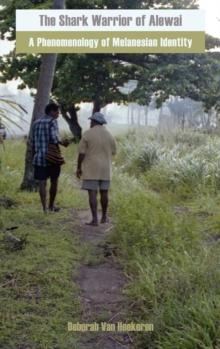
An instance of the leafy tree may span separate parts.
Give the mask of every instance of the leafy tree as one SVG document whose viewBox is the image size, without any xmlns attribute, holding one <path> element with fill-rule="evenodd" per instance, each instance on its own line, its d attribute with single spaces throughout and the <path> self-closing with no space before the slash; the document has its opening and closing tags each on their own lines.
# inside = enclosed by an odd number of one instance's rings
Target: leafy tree
<svg viewBox="0 0 220 349">
<path fill-rule="evenodd" d="M 203 116 L 202 103 L 200 102 L 196 102 L 190 99 L 191 98 L 186 98 L 182 99 L 178 97 L 171 97 L 165 104 L 165 105 L 170 111 L 173 121 L 173 123 L 178 125 L 179 126 L 183 129 L 186 127 L 195 127 L 200 126 L 202 120 L 201 119 L 202 114 Z"/>
<path fill-rule="evenodd" d="M 122 102 L 125 100 L 125 96 L 120 92 L 118 87 L 134 75 L 134 70 L 132 66 L 123 66 L 121 62 L 113 59 L 107 55 L 63 55 L 59 58 L 64 61 L 60 63 L 60 69 L 57 71 L 53 93 L 58 100 L 62 107 L 63 115 L 71 128 L 74 128 L 77 123 L 77 110 L 75 106 L 81 102 L 93 102 L 93 112 L 97 111 L 106 105 L 112 102 Z M 80 136 L 80 134 L 77 134 L 77 130 L 72 130 L 73 134 Z M 62 94 L 65 89 L 66 93 Z"/>
<path fill-rule="evenodd" d="M 53 97 L 57 99 L 62 106 L 63 116 L 67 121 L 76 137 L 80 137 L 81 130 L 77 118 L 77 104 L 82 101 L 94 101 L 94 110 L 98 110 L 102 106 L 112 101 L 126 101 L 126 97 L 120 93 L 119 86 L 130 79 L 138 79 L 138 87 L 134 92 L 129 95 L 129 101 L 135 101 L 141 104 L 146 104 L 150 102 L 152 96 L 156 96 L 158 106 L 169 96 L 171 91 L 179 92 L 181 86 L 181 96 L 184 96 L 184 87 L 186 95 L 196 91 L 198 83 L 187 83 L 187 79 L 181 74 L 177 75 L 182 78 L 176 79 L 176 75 L 171 72 L 177 69 L 177 65 L 180 72 L 186 72 L 191 63 L 189 59 L 190 55 L 159 55 L 139 54 L 133 55 L 125 54 L 107 55 L 59 55 L 54 85 L 52 91 Z M 21 77 L 23 83 L 20 87 L 28 86 L 35 89 L 39 76 L 40 57 L 35 55 L 22 55 L 16 56 L 10 54 L 7 58 L 3 58 L 0 63 L 0 71 L 2 72 L 1 81 L 5 81 L 17 77 Z M 73 9 L 76 8 L 147 8 L 196 8 L 198 5 L 196 0 L 178 0 L 174 1 L 160 0 L 149 0 L 144 2 L 139 0 L 121 0 L 117 1 L 101 0 L 92 0 L 88 1 L 84 0 L 67 0 L 67 8 Z M 14 14 L 16 8 L 45 8 L 51 5 L 51 1 L 34 1 L 31 3 L 27 0 L 11 0 L 7 5 L 0 13 L 0 29 L 3 36 L 10 30 L 9 39 L 14 40 Z M 208 48 L 215 46 L 219 42 L 207 36 L 207 42 Z M 180 83 L 178 88 L 177 80 Z"/>
<path fill-rule="evenodd" d="M 46 54 L 42 56 L 42 61 L 40 69 L 40 73 L 38 81 L 37 93 L 36 95 L 32 118 L 30 128 L 30 135 L 34 121 L 43 115 L 46 104 L 49 102 L 50 95 L 53 83 L 56 64 L 57 58 L 57 54 Z M 27 189 L 32 190 L 34 187 L 33 175 L 32 156 L 32 145 L 28 141 L 27 145 L 25 161 L 25 168 L 24 177 L 21 185 L 21 189 Z M 53 5 L 53 9 L 61 9 L 65 8 L 65 0 L 54 0 Z"/>
<path fill-rule="evenodd" d="M 204 54 L 193 54 L 155 55 L 149 55 L 148 65 L 143 66 L 138 82 L 137 89 L 131 94 L 131 99 L 138 102 L 140 104 L 144 104 L 144 101 L 150 101 L 153 95 L 156 102 L 157 107 L 159 107 L 171 96 L 178 96 L 182 98 L 190 98 L 194 100 L 203 102 L 203 105 L 206 112 L 213 108 L 219 111 L 220 89 L 220 52 L 208 52 Z"/>
<path fill-rule="evenodd" d="M 40 1 L 28 0 L 3 0 L 2 6 L 3 4 L 4 8 L 0 10 L 0 35 L 1 39 L 7 38 L 7 40 L 15 40 L 16 33 L 15 32 L 15 14 L 17 9 L 40 9 L 51 8 L 52 4 L 52 0 L 44 0 Z"/>
</svg>

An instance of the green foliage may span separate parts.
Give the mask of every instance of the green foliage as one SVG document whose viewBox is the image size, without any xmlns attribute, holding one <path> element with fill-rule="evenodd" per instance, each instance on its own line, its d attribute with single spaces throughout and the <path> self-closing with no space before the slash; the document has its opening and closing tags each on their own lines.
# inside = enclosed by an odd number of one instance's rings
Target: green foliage
<svg viewBox="0 0 220 349">
<path fill-rule="evenodd" d="M 110 54 L 106 55 L 63 55 L 59 57 L 53 93 L 55 98 L 64 105 L 63 94 L 64 89 L 68 95 L 64 97 L 68 100 L 69 107 L 74 103 L 79 103 L 82 101 L 90 101 L 100 99 L 104 105 L 112 101 L 117 102 L 122 102 L 127 100 L 127 96 L 124 96 L 119 92 L 118 87 L 126 82 L 130 79 L 137 79 L 139 82 L 138 87 L 129 97 L 129 101 L 135 101 L 144 105 L 149 103 L 154 92 L 158 90 L 158 86 L 154 83 L 157 72 L 157 68 L 167 62 L 167 55 L 123 55 L 119 54 L 115 55 Z M 114 9 L 121 8 L 129 9 L 140 8 L 195 8 L 198 2 L 194 0 L 184 0 L 170 1 L 158 0 L 154 1 L 150 0 L 144 2 L 139 0 L 134 1 L 126 0 L 115 1 L 103 0 L 77 1 L 67 1 L 67 8 L 73 9 L 88 8 L 103 8 Z M 4 82 L 11 79 L 20 77 L 23 81 L 20 85 L 20 89 L 26 86 L 36 89 L 40 63 L 38 57 L 26 56 L 10 56 L 0 61 L 1 81 Z M 10 29 L 11 34 L 9 39 L 14 39 L 14 30 L 15 20 L 14 16 L 16 8 L 47 8 L 51 6 L 51 1 L 43 1 L 31 3 L 26 0 L 14 0 L 7 5 L 0 13 L 0 28 L 3 36 Z M 158 96 L 159 104 L 161 98 L 164 99 L 168 94 L 166 84 L 160 83 L 160 90 L 166 89 L 162 97 Z"/>
<path fill-rule="evenodd" d="M 158 159 L 158 144 L 152 142 L 142 144 L 141 147 L 136 144 L 132 144 L 129 140 L 127 140 L 121 144 L 120 153 L 121 151 L 120 158 L 120 159 L 125 158 L 126 160 L 125 164 L 123 166 L 127 171 L 132 172 L 138 173 L 139 172 L 144 172 L 148 170 L 154 165 L 157 163 Z"/>
<path fill-rule="evenodd" d="M 80 55 L 63 55 L 58 58 L 58 67 L 53 90 L 54 96 L 63 104 L 71 105 L 73 103 L 80 103 L 81 101 L 90 102 L 99 99 L 104 105 L 113 102 L 111 101 L 118 102 L 122 101 L 127 98 L 121 94 L 118 89 L 118 86 L 122 85 L 126 81 L 133 75 L 133 68 L 129 67 L 125 67 L 118 61 L 114 60 L 110 57 L 105 55 L 88 55 L 84 54 Z M 67 91 L 66 92 L 64 97 L 63 90 Z"/>
<path fill-rule="evenodd" d="M 13 209 L 0 208 L 0 240 L 2 241 L 5 229 L 15 226 L 19 228 L 13 231 L 14 236 L 21 237 L 27 233 L 27 245 L 22 251 L 14 252 L 5 251 L 4 245 L 0 242 L 1 266 L 0 278 L 1 292 L 1 306 L 4 310 L 1 314 L 1 327 L 0 334 L 2 347 L 12 349 L 24 347 L 32 349 L 47 348 L 65 349 L 69 347 L 76 347 L 76 335 L 67 332 L 67 321 L 78 321 L 80 307 L 77 296 L 78 291 L 73 281 L 73 275 L 76 271 L 81 255 L 76 236 L 73 232 L 75 228 L 71 209 L 74 202 L 77 207 L 82 207 L 84 198 L 79 193 L 77 189 L 70 190 L 73 181 L 72 159 L 75 149 L 72 145 L 65 153 L 68 163 L 63 169 L 57 202 L 62 206 L 62 210 L 59 214 L 45 215 L 41 211 L 38 193 L 27 193 L 18 191 L 22 174 L 25 149 L 25 141 L 6 141 L 4 152 L 0 147 L 0 153 L 2 164 L 0 171 L 0 188 L 1 196 L 6 196 L 15 200 L 17 204 Z"/>
<path fill-rule="evenodd" d="M 144 176 L 150 187 L 156 190 L 163 191 L 169 190 L 174 193 L 182 195 L 185 197 L 195 195 L 202 190 L 204 192 L 209 191 L 216 192 L 220 187 L 220 159 L 218 150 L 220 145 L 219 137 L 215 137 L 207 136 L 197 132 L 193 133 L 179 133 L 171 134 L 168 139 L 162 135 L 160 136 L 149 133 L 141 133 L 137 132 L 127 137 L 124 137 L 121 146 L 118 161 L 120 162 L 124 159 L 122 169 L 134 175 Z"/>
<path fill-rule="evenodd" d="M 115 226 L 114 232 L 109 238 L 117 253 L 118 260 L 123 268 L 128 280 L 125 293 L 130 299 L 129 320 L 139 323 L 154 323 L 154 332 L 133 334 L 134 348 L 149 349 L 188 349 L 219 348 L 220 294 L 219 286 L 220 278 L 220 247 L 219 240 L 220 218 L 219 212 L 220 198 L 218 191 L 212 190 L 216 185 L 219 174 L 219 137 L 196 133 L 155 134 L 152 130 L 131 131 L 119 141 L 120 151 L 116 160 L 111 197 L 111 211 Z M 87 206 L 87 197 L 85 193 L 79 193 L 78 184 L 73 182 L 73 168 L 72 159 L 77 157 L 75 146 L 65 149 L 66 164 L 63 169 L 58 198 L 64 209 L 57 215 L 45 216 L 40 212 L 38 193 L 25 193 L 16 191 L 20 182 L 25 144 L 21 141 L 11 142 L 6 141 L 6 152 L 1 153 L 3 165 L 1 169 L 0 192 L 17 201 L 17 206 L 9 210 L 1 208 L 0 225 L 0 240 L 6 228 L 17 224 L 16 234 L 21 237 L 23 233 L 28 233 L 28 243 L 23 251 L 7 253 L 0 244 L 3 267 L 0 274 L 5 313 L 1 335 L 3 346 L 10 349 L 27 346 L 31 349 L 46 348 L 63 349 L 76 346 L 75 336 L 66 334 L 66 321 L 78 321 L 79 305 L 76 300 L 77 291 L 72 281 L 72 275 L 82 255 L 85 263 L 94 265 L 99 262 L 91 254 L 87 246 L 81 251 L 73 234 L 75 228 L 70 209 L 73 205 L 78 208 Z M 170 178 L 175 175 L 178 180 L 174 191 L 183 190 L 183 183 L 188 194 L 186 200 L 178 195 L 173 196 L 173 189 L 170 185 Z M 196 190 L 196 195 L 189 195 L 198 182 L 205 190 Z M 140 159 L 144 163 L 137 169 L 136 165 Z"/>
<path fill-rule="evenodd" d="M 195 54 L 187 54 L 159 55 L 153 56 L 142 71 L 137 90 L 133 94 L 133 99 L 138 93 L 139 99 L 142 99 L 149 94 L 149 90 L 155 93 L 157 106 L 161 106 L 170 96 L 179 96 L 183 98 L 187 97 L 197 101 L 202 101 L 206 110 L 213 108 L 219 109 L 219 88 L 220 80 L 219 76 L 220 68 L 220 56 L 219 51 L 215 53 Z M 145 69 L 148 65 L 149 69 Z M 146 87 L 146 81 L 148 82 Z"/>
<path fill-rule="evenodd" d="M 150 169 L 157 161 L 158 159 L 158 152 L 157 147 L 153 144 L 145 144 L 143 149 L 138 158 L 137 159 L 137 167 L 140 168 L 141 171 L 145 171 Z"/>
<path fill-rule="evenodd" d="M 162 176 L 157 164 L 146 171 L 152 176 L 137 179 L 138 170 L 133 167 L 133 176 L 127 174 L 125 166 L 121 168 L 123 172 L 118 175 L 119 167 L 114 180 L 113 202 L 112 209 L 116 223 L 116 227 L 111 242 L 116 245 L 121 263 L 128 276 L 128 284 L 126 290 L 131 302 L 130 315 L 129 321 L 154 323 L 154 332 L 147 334 L 136 334 L 134 342 L 136 348 L 169 349 L 178 348 L 184 349 L 219 348 L 219 315 L 220 307 L 219 298 L 220 294 L 218 285 L 220 281 L 219 268 L 220 264 L 219 235 L 215 232 L 219 231 L 219 198 L 209 190 L 205 195 L 201 190 L 188 205 L 178 196 L 173 197 L 172 188 L 167 186 L 170 178 L 169 168 L 173 166 L 177 172 L 177 161 L 186 161 L 178 171 L 178 175 L 183 177 L 177 187 L 178 189 L 186 178 L 185 188 L 190 192 L 197 181 L 201 181 L 199 169 L 187 160 L 189 156 L 190 145 L 196 162 L 203 163 L 207 166 L 213 166 L 218 156 L 219 140 L 210 138 L 204 135 L 195 135 L 195 143 L 192 135 L 181 134 L 168 140 L 157 138 L 158 146 L 163 145 L 163 159 L 160 151 L 159 162 L 164 161 L 167 165 Z M 153 180 L 156 188 L 160 177 L 161 192 L 152 192 L 150 188 Z M 175 138 L 182 144 L 177 144 L 175 153 L 171 152 L 175 147 Z M 152 140 L 152 132 L 144 135 Z M 139 145 L 141 134 L 136 139 L 136 144 Z M 119 162 L 126 158 L 119 154 Z M 134 138 L 136 134 L 130 134 L 128 138 Z"/>
<path fill-rule="evenodd" d="M 2 40 L 5 36 L 7 33 L 7 40 L 15 40 L 15 17 L 16 9 L 46 9 L 51 7 L 52 1 L 53 0 L 44 0 L 36 2 L 28 0 L 8 0 L 6 3 L 6 1 L 1 5 L 6 5 L 0 11 L 0 36 Z"/>
</svg>

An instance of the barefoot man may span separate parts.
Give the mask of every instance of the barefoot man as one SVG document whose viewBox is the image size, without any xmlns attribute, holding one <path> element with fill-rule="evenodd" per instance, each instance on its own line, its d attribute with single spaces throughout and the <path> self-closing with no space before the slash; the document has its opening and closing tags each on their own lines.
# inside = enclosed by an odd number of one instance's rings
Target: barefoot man
<svg viewBox="0 0 220 349">
<path fill-rule="evenodd" d="M 61 170 L 61 166 L 58 164 L 49 164 L 46 159 L 47 152 L 49 143 L 58 145 L 60 144 L 66 147 L 70 143 L 67 141 L 60 141 L 57 120 L 59 116 L 59 107 L 56 103 L 51 103 L 46 106 L 45 111 L 45 116 L 41 117 L 35 122 L 33 126 L 31 139 L 33 151 L 33 155 L 34 175 L 35 180 L 39 181 L 39 193 L 44 213 L 49 209 L 49 211 L 54 212 L 58 211 L 58 208 L 54 206 L 55 199 L 57 194 L 58 180 Z M 49 177 L 51 183 L 50 187 L 50 191 L 49 206 L 47 210 L 47 181 Z"/>
<path fill-rule="evenodd" d="M 84 133 L 79 145 L 79 151 L 77 171 L 76 175 L 83 178 L 82 189 L 87 190 L 89 197 L 89 202 L 92 215 L 92 221 L 86 224 L 98 226 L 97 203 L 97 192 L 100 191 L 102 214 L 101 223 L 107 223 L 108 221 L 107 213 L 108 205 L 108 191 L 110 186 L 111 174 L 112 156 L 116 154 L 116 143 L 113 137 L 105 127 L 106 121 L 103 114 L 99 112 L 95 112 L 90 118 L 91 122 L 90 129 Z"/>
</svg>

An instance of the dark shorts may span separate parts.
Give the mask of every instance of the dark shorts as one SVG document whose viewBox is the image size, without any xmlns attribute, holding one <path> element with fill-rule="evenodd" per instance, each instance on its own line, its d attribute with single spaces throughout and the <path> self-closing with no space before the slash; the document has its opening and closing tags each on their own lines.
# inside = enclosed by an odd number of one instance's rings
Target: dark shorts
<svg viewBox="0 0 220 349">
<path fill-rule="evenodd" d="M 61 170 L 61 166 L 59 165 L 49 165 L 45 167 L 43 166 L 34 166 L 34 178 L 37 180 L 46 180 L 49 178 L 52 180 L 50 181 L 55 181 L 59 178 Z"/>
<path fill-rule="evenodd" d="M 110 184 L 110 180 L 83 180 L 82 187 L 82 189 L 87 190 L 109 190 Z"/>
</svg>

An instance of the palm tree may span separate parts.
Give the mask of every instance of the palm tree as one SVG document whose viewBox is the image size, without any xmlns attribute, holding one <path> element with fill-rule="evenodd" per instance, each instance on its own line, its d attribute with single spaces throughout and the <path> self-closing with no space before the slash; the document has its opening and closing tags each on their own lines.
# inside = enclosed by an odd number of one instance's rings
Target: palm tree
<svg viewBox="0 0 220 349">
<path fill-rule="evenodd" d="M 56 64 L 57 58 L 57 54 L 43 54 L 42 57 L 42 61 L 41 65 L 37 91 L 33 113 L 30 127 L 29 138 L 30 139 L 31 130 L 34 122 L 36 120 L 44 115 L 44 110 L 46 105 L 48 104 L 53 83 Z M 35 190 L 35 183 L 33 179 L 32 153 L 32 151 L 30 140 L 27 144 L 26 154 L 25 161 L 25 170 L 23 180 L 21 186 L 22 190 Z M 53 5 L 53 9 L 65 9 L 65 0 L 54 0 Z"/>
<path fill-rule="evenodd" d="M 20 124 L 19 123 L 20 121 L 24 122 L 28 122 L 24 119 L 24 113 L 28 114 L 27 113 L 27 112 L 22 105 L 19 104 L 11 99 L 9 99 L 4 96 L 0 96 L 0 128 L 8 130 L 8 132 L 11 132 L 11 126 L 15 126 L 21 130 L 23 130 Z"/>
</svg>

